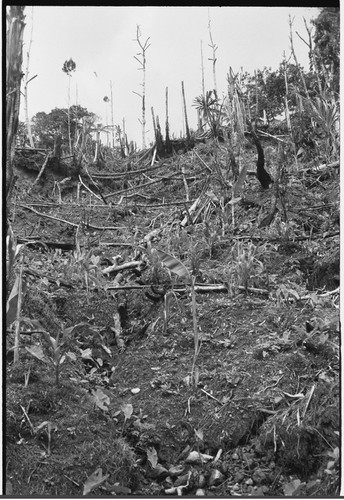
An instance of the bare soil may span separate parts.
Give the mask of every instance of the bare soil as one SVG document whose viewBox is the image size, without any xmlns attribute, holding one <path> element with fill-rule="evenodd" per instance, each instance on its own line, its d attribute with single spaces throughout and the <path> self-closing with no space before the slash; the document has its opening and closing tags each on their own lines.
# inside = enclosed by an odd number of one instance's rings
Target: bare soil
<svg viewBox="0 0 344 500">
<path fill-rule="evenodd" d="M 314 165 L 288 165 L 284 187 L 287 222 L 279 210 L 269 227 L 258 227 L 271 208 L 273 189 L 262 190 L 253 174 L 248 176 L 241 199 L 234 206 L 234 225 L 231 205 L 220 208 L 226 192 L 220 175 L 229 177 L 224 150 L 211 143 L 153 165 L 161 167 L 150 171 L 150 159 L 111 160 L 102 171 L 89 167 L 103 194 L 125 192 L 108 198 L 110 205 L 84 191 L 76 201 L 76 182 L 63 192 L 61 204 L 53 182 L 63 178 L 48 171 L 29 193 L 35 175 L 22 165 L 9 218 L 21 248 L 27 290 L 23 301 L 19 363 L 13 363 L 14 332 L 8 331 L 6 347 L 6 456 L 7 492 L 17 496 L 81 496 L 88 477 L 99 471 L 91 489 L 94 496 L 130 495 L 293 496 L 339 495 L 339 462 L 335 452 L 340 445 L 339 322 L 339 185 L 336 171 L 321 178 Z M 164 250 L 194 272 L 197 286 L 214 285 L 214 290 L 196 292 L 197 316 L 193 316 L 190 285 L 156 261 L 153 249 Z M 50 350 L 41 333 L 29 333 L 42 329 L 53 337 L 64 332 L 62 351 L 69 354 L 60 369 L 60 380 L 57 386 L 53 366 L 34 357 L 28 350 L 40 345 L 46 354 Z M 203 195 L 205 202 L 197 220 L 181 225 L 194 200 Z M 115 255 L 119 264 L 141 261 L 141 268 L 129 268 L 105 275 L 100 272 L 113 264 Z M 200 343 L 194 379 L 191 375 L 195 347 L 195 320 Z M 117 181 L 97 178 L 96 174 L 124 172 L 128 174 Z M 268 167 L 273 176 L 277 154 L 273 146 Z M 255 153 L 247 149 L 244 160 L 255 166 Z M 121 335 L 116 337 L 115 315 L 120 318 Z M 58 243 L 70 244 L 74 249 L 58 249 Z M 129 173 L 147 167 L 148 171 L 137 176 Z M 185 205 L 187 181 L 190 202 Z M 170 302 L 167 306 L 164 298 L 169 291 Z"/>
</svg>

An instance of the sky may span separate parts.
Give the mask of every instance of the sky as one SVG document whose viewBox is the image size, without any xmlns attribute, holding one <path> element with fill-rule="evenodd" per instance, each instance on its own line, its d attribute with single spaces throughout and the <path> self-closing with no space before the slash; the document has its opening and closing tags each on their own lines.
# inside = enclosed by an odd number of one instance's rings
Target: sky
<svg viewBox="0 0 344 500">
<path fill-rule="evenodd" d="M 216 77 L 219 96 L 226 92 L 226 78 L 230 66 L 236 74 L 242 68 L 251 74 L 256 70 L 270 67 L 275 71 L 283 59 L 284 52 L 287 58 L 291 55 L 289 36 L 289 14 L 293 19 L 295 51 L 300 64 L 308 71 L 308 46 L 295 34 L 296 30 L 304 39 L 308 40 L 303 17 L 307 23 L 318 16 L 319 8 L 309 7 L 212 7 L 162 6 L 158 7 L 80 6 L 27 6 L 25 10 L 26 18 L 23 52 L 23 72 L 26 72 L 27 56 L 32 35 L 29 64 L 29 78 L 38 75 L 28 84 L 28 106 L 30 119 L 40 110 L 48 113 L 55 108 L 68 108 L 68 77 L 62 70 L 63 63 L 72 58 L 76 64 L 76 69 L 71 78 L 70 104 L 78 104 L 99 116 L 97 123 L 111 124 L 111 105 L 104 102 L 104 96 L 111 98 L 110 81 L 112 82 L 114 124 L 123 127 L 123 118 L 128 139 L 137 142 L 138 149 L 142 147 L 141 100 L 137 94 L 142 92 L 142 72 L 134 56 L 139 57 L 140 49 L 136 40 L 137 25 L 141 28 L 141 42 L 151 44 L 146 51 L 146 144 L 154 139 L 151 106 L 158 117 L 164 133 L 165 115 L 165 93 L 168 86 L 170 132 L 177 137 L 184 131 L 181 86 L 183 80 L 184 85 L 189 125 L 191 129 L 197 129 L 197 113 L 192 101 L 202 93 L 201 52 L 202 47 L 206 91 L 214 89 L 209 31 L 209 19 L 213 41 L 217 46 Z M 24 109 L 21 101 L 20 119 L 24 122 Z"/>
</svg>

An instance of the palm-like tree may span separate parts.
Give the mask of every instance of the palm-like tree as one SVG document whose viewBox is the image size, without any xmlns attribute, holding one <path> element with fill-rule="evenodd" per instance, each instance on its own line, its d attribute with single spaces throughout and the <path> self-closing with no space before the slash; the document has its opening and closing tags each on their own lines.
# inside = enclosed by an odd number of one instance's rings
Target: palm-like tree
<svg viewBox="0 0 344 500">
<path fill-rule="evenodd" d="M 72 146 L 70 130 L 70 111 L 69 113 L 70 107 L 70 79 L 72 75 L 72 74 L 76 69 L 76 63 L 70 58 L 70 59 L 65 61 L 63 65 L 62 70 L 65 74 L 66 73 L 69 78 L 68 89 L 68 128 L 69 142 L 70 154 L 73 154 L 72 150 Z"/>
<path fill-rule="evenodd" d="M 224 114 L 222 111 L 222 104 L 220 104 L 218 99 L 216 90 L 210 90 L 204 95 L 199 96 L 194 99 L 194 105 L 199 111 L 203 119 L 210 129 L 214 138 L 218 138 L 219 136 L 220 130 L 223 125 Z"/>
</svg>

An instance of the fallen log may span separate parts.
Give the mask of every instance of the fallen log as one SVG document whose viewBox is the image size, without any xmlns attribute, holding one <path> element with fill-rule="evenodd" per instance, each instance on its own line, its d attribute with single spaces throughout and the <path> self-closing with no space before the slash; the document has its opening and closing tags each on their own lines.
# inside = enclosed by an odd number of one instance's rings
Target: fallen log
<svg viewBox="0 0 344 500">
<path fill-rule="evenodd" d="M 200 293 L 228 293 L 228 289 L 227 285 L 223 284 L 211 284 L 207 285 L 203 284 L 198 284 L 200 285 L 195 284 L 195 292 Z M 269 291 L 265 289 L 260 289 L 252 287 L 247 287 L 247 289 L 243 286 L 236 287 L 241 291 L 247 291 L 251 293 L 265 295 L 269 295 Z M 186 287 L 176 288 L 172 289 L 176 292 L 186 292 Z"/>
<path fill-rule="evenodd" d="M 53 278 L 45 274 L 26 268 L 24 268 L 23 272 L 27 274 L 29 274 L 35 277 L 37 277 L 41 279 L 45 278 L 51 283 L 55 284 L 59 283 L 59 286 L 63 286 L 70 289 L 74 289 L 75 287 L 69 283 L 66 282 L 57 278 Z"/>
<path fill-rule="evenodd" d="M 42 217 L 48 218 L 69 225 L 73 227 L 79 227 L 79 224 L 74 223 L 60 218 L 49 215 L 45 213 L 40 212 L 26 205 L 21 205 L 21 207 L 28 210 L 33 212 Z M 97 230 L 101 231 L 110 230 L 122 230 L 127 229 L 123 226 L 102 226 L 104 227 L 95 226 L 89 223 L 85 224 L 85 226 L 89 229 Z"/>
<path fill-rule="evenodd" d="M 141 271 L 148 265 L 143 261 L 134 261 L 130 262 L 119 265 L 116 262 L 115 264 L 108 267 L 101 271 L 103 275 L 104 274 L 109 274 L 115 272 L 121 271 L 127 269 L 138 269 L 136 270 Z"/>
<path fill-rule="evenodd" d="M 227 285 L 221 284 L 207 284 L 209 285 L 201 284 L 195 284 L 195 292 L 200 293 L 228 293 L 228 289 Z M 151 285 L 135 285 L 137 284 L 120 286 L 122 285 L 110 285 L 106 287 L 106 290 L 141 290 L 151 288 Z M 265 289 L 261 289 L 252 287 L 248 287 L 247 291 L 254 294 L 269 295 L 269 291 Z M 187 291 L 187 287 L 183 286 L 173 288 L 173 291 L 177 293 L 184 293 Z M 241 291 L 246 291 L 246 288 L 243 286 L 236 287 Z"/>
<path fill-rule="evenodd" d="M 17 239 L 18 243 L 22 243 L 28 245 L 36 246 L 39 245 L 44 247 L 53 248 L 59 248 L 63 250 L 69 251 L 75 249 L 75 244 L 73 243 L 62 242 L 46 241 L 42 241 L 38 239 L 34 239 L 34 240 L 28 238 L 24 238 L 18 237 Z"/>
</svg>

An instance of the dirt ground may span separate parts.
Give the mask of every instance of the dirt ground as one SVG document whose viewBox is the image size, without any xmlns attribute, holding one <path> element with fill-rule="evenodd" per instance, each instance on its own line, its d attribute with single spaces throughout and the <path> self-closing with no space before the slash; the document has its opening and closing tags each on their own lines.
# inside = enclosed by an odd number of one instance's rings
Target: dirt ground
<svg viewBox="0 0 344 500">
<path fill-rule="evenodd" d="M 21 167 L 9 219 L 21 250 L 13 274 L 18 276 L 22 265 L 26 288 L 21 312 L 19 362 L 13 363 L 14 329 L 8 329 L 6 348 L 6 458 L 7 493 L 17 496 L 80 496 L 85 491 L 95 496 L 132 495 L 246 496 L 339 496 L 340 396 L 339 363 L 339 187 L 338 172 L 318 172 L 314 164 L 288 163 L 286 177 L 281 185 L 288 220 L 284 220 L 281 206 L 270 225 L 261 224 L 271 208 L 274 189 L 262 190 L 253 174 L 248 176 L 240 200 L 233 205 L 225 203 L 227 169 L 225 152 L 212 142 L 150 166 L 151 160 L 110 160 L 103 169 L 89 168 L 103 195 L 109 204 L 83 190 L 77 200 L 76 181 L 63 191 L 60 204 L 55 183 L 63 178 L 48 170 L 36 186 L 29 190 L 37 173 Z M 196 281 L 196 310 L 193 306 L 190 282 L 162 264 L 156 250 L 164 251 L 191 271 Z M 63 333 L 60 353 L 65 355 L 57 380 L 51 347 L 42 329 L 54 338 Z M 272 144 L 269 168 L 274 177 L 277 154 Z M 255 166 L 255 151 L 248 149 L 243 160 Z M 190 215 L 193 200 L 203 199 L 196 213 Z M 98 177 L 103 174 L 124 174 L 116 179 Z M 196 344 L 200 349 L 192 372 Z M 117 263 L 117 271 L 102 272 Z"/>
</svg>

